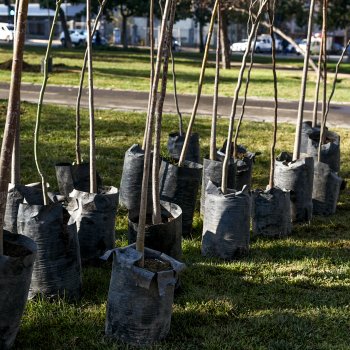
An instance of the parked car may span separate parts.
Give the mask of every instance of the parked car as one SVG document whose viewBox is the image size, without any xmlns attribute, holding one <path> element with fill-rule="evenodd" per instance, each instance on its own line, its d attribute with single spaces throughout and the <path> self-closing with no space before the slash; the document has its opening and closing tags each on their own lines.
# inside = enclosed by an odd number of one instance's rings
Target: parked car
<svg viewBox="0 0 350 350">
<path fill-rule="evenodd" d="M 92 39 L 92 45 L 107 45 L 108 43 L 107 39 L 103 36 L 100 33 L 97 29 Z M 87 36 L 87 34 L 86 30 L 83 30 L 82 33 L 82 35 L 84 35 L 86 41 Z"/>
<path fill-rule="evenodd" d="M 82 30 L 72 29 L 73 30 L 69 30 L 70 38 L 73 45 L 76 46 L 85 45 L 86 43 L 86 36 Z M 65 34 L 63 31 L 60 35 L 60 38 L 59 38 L 63 46 L 65 45 Z"/>
<path fill-rule="evenodd" d="M 247 39 L 243 39 L 242 41 L 231 44 L 230 49 L 233 52 L 244 52 L 246 50 L 247 46 Z"/>
<path fill-rule="evenodd" d="M 4 23 L 0 23 L 0 40 L 3 41 L 9 42 L 13 41 L 14 35 L 14 25 L 12 24 Z"/>
<path fill-rule="evenodd" d="M 175 52 L 180 52 L 181 48 L 181 45 L 178 40 L 176 40 L 173 36 L 172 41 L 172 51 Z"/>
<path fill-rule="evenodd" d="M 271 52 L 272 48 L 272 40 L 270 36 L 268 35 L 262 35 L 258 37 L 257 38 L 255 48 L 255 52 L 259 53 L 266 52 Z M 247 46 L 247 39 L 243 39 L 242 41 L 235 43 L 233 43 L 230 47 L 231 51 L 234 52 L 243 52 L 246 50 Z M 282 51 L 282 49 L 281 40 L 277 39 L 276 40 L 276 50 L 278 51 Z M 253 42 L 252 45 L 253 47 Z"/>
</svg>

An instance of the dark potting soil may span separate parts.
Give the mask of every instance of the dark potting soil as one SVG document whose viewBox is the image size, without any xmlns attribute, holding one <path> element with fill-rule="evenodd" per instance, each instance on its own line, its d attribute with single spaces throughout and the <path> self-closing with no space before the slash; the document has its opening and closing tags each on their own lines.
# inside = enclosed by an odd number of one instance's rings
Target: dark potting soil
<svg viewBox="0 0 350 350">
<path fill-rule="evenodd" d="M 162 213 L 161 218 L 163 224 L 173 221 L 175 219 L 171 216 L 167 216 Z M 152 215 L 150 214 L 148 214 L 146 218 L 146 227 L 149 227 L 153 225 Z M 138 222 L 139 218 L 137 217 L 135 222 Z"/>
<path fill-rule="evenodd" d="M 32 252 L 24 246 L 4 240 L 4 255 L 6 256 L 18 258 L 20 257 L 24 257 L 29 255 L 33 253 Z"/>
<path fill-rule="evenodd" d="M 144 268 L 150 271 L 155 273 L 163 271 L 168 271 L 172 270 L 172 267 L 170 263 L 169 262 L 154 258 L 146 258 L 144 261 Z"/>
</svg>

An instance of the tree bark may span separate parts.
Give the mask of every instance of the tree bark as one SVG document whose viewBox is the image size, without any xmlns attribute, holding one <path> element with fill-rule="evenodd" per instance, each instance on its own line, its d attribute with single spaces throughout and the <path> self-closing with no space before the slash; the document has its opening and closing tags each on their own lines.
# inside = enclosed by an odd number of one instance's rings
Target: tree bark
<svg viewBox="0 0 350 350">
<path fill-rule="evenodd" d="M 300 153 L 301 133 L 303 118 L 305 99 L 306 87 L 308 72 L 308 67 L 310 52 L 311 37 L 312 33 L 313 16 L 314 12 L 315 0 L 311 0 L 310 7 L 309 19 L 308 24 L 308 30 L 306 52 L 304 58 L 303 74 L 302 75 L 301 90 L 299 104 L 297 122 L 295 136 L 294 148 L 293 155 L 293 160 L 296 160 L 300 158 Z"/>
<path fill-rule="evenodd" d="M 221 10 L 220 21 L 220 25 L 221 29 L 220 32 L 221 46 L 222 68 L 225 69 L 231 69 L 230 54 L 230 46 L 228 36 L 228 26 L 227 15 L 225 10 Z"/>
<path fill-rule="evenodd" d="M 62 8 L 60 8 L 59 13 L 60 20 L 64 34 L 64 47 L 69 48 L 73 47 L 72 46 L 72 44 L 66 20 L 66 17 L 64 12 Z"/>
<path fill-rule="evenodd" d="M 13 146 L 16 132 L 17 122 L 20 115 L 20 92 L 22 71 L 23 55 L 24 43 L 25 39 L 28 5 L 28 0 L 20 0 L 18 7 L 18 15 L 13 54 L 12 73 L 9 94 L 8 105 L 1 151 L 0 160 L 0 242 L 0 256 L 4 254 L 3 243 L 3 229 L 4 217 L 6 206 L 6 202 L 8 190 L 8 184 L 10 180 L 10 176 L 11 166 L 10 168 Z"/>
</svg>

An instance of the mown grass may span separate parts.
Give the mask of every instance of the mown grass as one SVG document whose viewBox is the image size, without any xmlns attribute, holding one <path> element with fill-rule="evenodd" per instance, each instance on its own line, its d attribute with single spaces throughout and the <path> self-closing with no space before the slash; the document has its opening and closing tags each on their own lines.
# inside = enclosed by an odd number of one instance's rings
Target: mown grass
<svg viewBox="0 0 350 350">
<path fill-rule="evenodd" d="M 125 51 L 118 49 L 111 48 L 94 51 L 94 81 L 96 87 L 128 90 L 149 91 L 149 54 L 147 50 L 133 50 Z M 54 66 L 54 72 L 49 79 L 49 84 L 68 85 L 78 85 L 83 56 L 83 49 L 70 49 L 54 48 L 52 53 Z M 299 100 L 301 76 L 302 60 L 294 57 L 288 58 L 282 57 L 278 59 L 279 98 Z M 201 55 L 192 53 L 177 53 L 176 58 L 176 66 L 178 81 L 178 93 L 196 93 L 201 61 Z M 252 73 L 250 89 L 250 95 L 262 98 L 271 98 L 273 94 L 273 79 L 270 65 L 271 61 L 270 56 L 255 57 L 256 67 Z M 238 74 L 238 65 L 236 64 L 232 70 L 221 71 L 221 78 L 220 94 L 224 96 L 232 96 L 234 87 Z M 350 77 L 342 74 L 338 79 L 337 89 L 334 96 L 334 101 L 341 102 L 349 102 Z M 26 47 L 24 58 L 26 62 L 38 66 L 44 55 L 44 48 L 32 47 Z M 215 73 L 214 62 L 214 57 L 211 55 L 203 90 L 203 94 L 212 94 Z M 36 72 L 23 72 L 23 81 L 31 83 L 42 83 L 42 76 Z M 310 70 L 307 94 L 307 99 L 312 100 L 314 97 L 315 73 Z M 0 50 L 0 64 L 11 58 L 12 53 L 10 47 L 3 46 Z M 0 70 L 0 80 L 9 82 L 10 77 L 10 71 Z M 341 73 L 350 73 L 350 63 L 342 63 Z M 241 61 L 242 55 L 233 55 L 233 61 L 237 63 Z M 330 89 L 334 75 L 330 74 L 328 84 Z M 335 63 L 330 63 L 329 67 L 332 72 L 335 68 Z M 173 87 L 169 86 L 170 92 Z"/>
<path fill-rule="evenodd" d="M 315 217 L 310 225 L 296 225 L 290 238 L 278 240 L 252 239 L 249 255 L 241 260 L 229 262 L 201 257 L 200 250 L 201 220 L 197 212 L 195 218 L 193 239 L 185 239 L 183 243 L 183 259 L 187 266 L 182 276 L 182 289 L 175 297 L 171 330 L 167 339 L 153 346 L 152 349 L 265 349 L 350 349 L 350 231 L 349 227 L 350 193 L 348 189 L 342 193 L 336 215 L 328 217 Z M 63 300 L 52 302 L 45 300 L 29 301 L 16 342 L 15 349 L 132 349 L 124 344 L 111 342 L 104 338 L 105 309 L 110 275 L 110 264 L 100 268 L 86 268 L 83 272 L 83 297 L 80 302 L 71 304 Z M 141 114 L 106 111 L 96 111 L 97 161 L 98 169 L 106 184 L 119 185 L 124 153 L 129 146 L 142 140 L 145 115 Z M 54 172 L 55 161 L 74 161 L 74 111 L 68 108 L 44 106 L 43 123 L 40 139 L 40 158 L 45 172 L 52 187 L 57 187 Z M 272 126 L 267 123 L 246 122 L 243 126 L 240 142 L 251 150 L 262 152 L 254 167 L 254 187 L 265 187 L 268 178 L 269 148 Z M 22 183 L 38 181 L 33 158 L 33 138 L 35 105 L 22 104 Z M 342 174 L 347 181 L 350 177 L 349 154 L 349 129 L 338 130 L 342 138 Z M 278 150 L 292 150 L 294 125 L 281 124 L 278 142 Z M 202 155 L 208 153 L 210 122 L 207 118 L 198 118 L 195 129 L 201 136 Z M 119 211 L 117 219 L 117 245 L 126 245 L 127 220 L 125 211 Z M 177 128 L 176 116 L 166 115 L 164 119 L 165 126 L 162 141 L 162 152 L 165 153 L 167 133 Z M 87 136 L 87 115 L 84 110 L 82 138 L 84 159 L 88 156 Z M 227 120 L 220 119 L 218 130 L 219 135 L 218 144 L 223 143 L 227 129 Z M 5 102 L 0 102 L 1 125 L 5 116 Z"/>
</svg>

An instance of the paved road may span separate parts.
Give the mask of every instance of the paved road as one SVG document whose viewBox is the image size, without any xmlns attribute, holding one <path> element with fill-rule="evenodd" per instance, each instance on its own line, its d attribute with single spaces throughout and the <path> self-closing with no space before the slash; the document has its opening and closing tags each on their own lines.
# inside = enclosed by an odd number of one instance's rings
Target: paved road
<svg viewBox="0 0 350 350">
<path fill-rule="evenodd" d="M 131 111 L 146 111 L 148 99 L 148 93 L 142 92 L 101 89 L 95 89 L 95 106 L 99 109 L 109 109 Z M 71 106 L 75 105 L 77 93 L 77 87 L 52 86 L 47 86 L 44 102 L 47 103 Z M 249 99 L 247 103 L 245 118 L 250 120 L 263 121 L 272 121 L 274 110 L 273 102 L 268 100 L 253 99 Z M 332 104 L 330 109 L 328 121 L 329 126 L 346 127 L 350 127 L 350 103 L 345 104 Z M 295 101 L 279 101 L 279 120 L 285 122 L 295 122 L 297 114 L 298 103 Z M 21 96 L 22 100 L 35 103 L 37 102 L 40 89 L 40 85 L 26 84 L 22 84 Z M 179 100 L 180 108 L 183 113 L 187 114 L 191 113 L 194 100 L 194 95 L 180 95 Z M 212 96 L 202 96 L 198 110 L 198 115 L 211 115 L 212 107 Z M 222 97 L 219 100 L 219 116 L 227 117 L 230 114 L 232 102 L 232 98 Z M 164 111 L 168 113 L 175 113 L 176 111 L 172 94 L 168 95 L 164 105 Z M 0 83 L 0 99 L 8 99 L 9 84 Z M 304 116 L 305 120 L 311 120 L 313 104 L 308 102 L 305 105 L 305 112 Z M 82 101 L 82 106 L 87 108 L 88 104 L 88 91 L 84 90 Z M 236 116 L 240 115 L 241 109 L 239 106 Z"/>
</svg>

